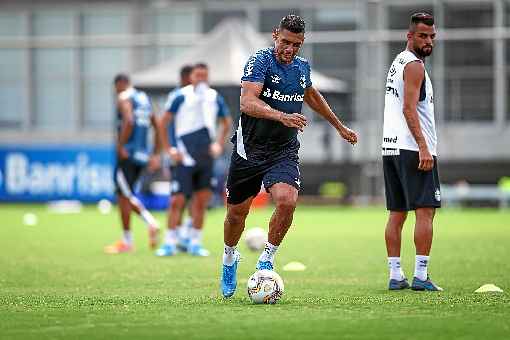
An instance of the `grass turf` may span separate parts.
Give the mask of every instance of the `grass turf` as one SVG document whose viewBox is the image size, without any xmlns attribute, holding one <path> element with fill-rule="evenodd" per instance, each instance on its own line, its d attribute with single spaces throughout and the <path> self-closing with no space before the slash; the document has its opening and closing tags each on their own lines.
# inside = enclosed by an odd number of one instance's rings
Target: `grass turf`
<svg viewBox="0 0 510 340">
<path fill-rule="evenodd" d="M 491 210 L 440 210 L 436 217 L 435 239 L 431 261 L 432 278 L 446 290 L 442 293 L 392 292 L 386 291 L 387 279 L 386 258 L 383 237 L 386 214 L 383 208 L 324 208 L 298 207 L 292 228 L 278 253 L 276 269 L 285 281 L 286 291 L 281 302 L 275 306 L 251 305 L 245 293 L 246 280 L 253 271 L 258 254 L 250 252 L 241 244 L 243 258 L 239 272 L 239 289 L 231 300 L 223 300 L 219 293 L 219 277 L 222 248 L 222 223 L 224 210 L 211 211 L 207 220 L 204 244 L 213 252 L 210 258 L 194 258 L 184 255 L 168 258 L 157 258 L 148 250 L 146 230 L 138 219 L 133 220 L 136 253 L 112 256 L 102 254 L 103 246 L 120 235 L 116 211 L 109 215 L 100 215 L 94 207 L 87 207 L 81 214 L 61 215 L 49 213 L 43 205 L 2 205 L 0 209 L 2 220 L 0 232 L 0 339 L 109 339 L 113 338 L 156 339 L 184 338 L 189 339 L 252 339 L 266 337 L 281 339 L 317 338 L 374 339 L 510 339 L 510 263 L 508 259 L 510 240 L 510 213 Z M 413 276 L 412 215 L 407 222 L 403 239 L 403 266 L 408 276 Z M 266 226 L 271 210 L 255 210 L 248 218 L 247 226 Z M 501 294 L 474 294 L 474 290 L 484 283 L 494 283 L 506 291 Z M 305 272 L 282 272 L 281 267 L 289 261 L 299 261 L 308 265 Z M 38 215 L 39 225 L 30 227 L 22 224 L 23 214 L 29 211 Z M 157 213 L 157 217 L 163 224 L 166 216 Z"/>
</svg>

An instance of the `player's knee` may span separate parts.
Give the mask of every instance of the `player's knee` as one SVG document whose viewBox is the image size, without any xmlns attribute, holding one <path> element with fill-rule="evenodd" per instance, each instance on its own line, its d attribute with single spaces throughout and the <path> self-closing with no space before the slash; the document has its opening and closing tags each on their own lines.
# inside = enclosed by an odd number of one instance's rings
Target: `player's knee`
<svg viewBox="0 0 510 340">
<path fill-rule="evenodd" d="M 186 201 L 184 196 L 182 195 L 175 195 L 172 200 L 171 205 L 172 210 L 181 210 L 184 208 Z"/>
<path fill-rule="evenodd" d="M 248 214 L 248 211 L 242 210 L 229 210 L 226 218 L 228 222 L 229 223 L 233 225 L 240 225 L 244 223 Z"/>
<path fill-rule="evenodd" d="M 294 196 L 296 195 L 290 194 L 279 194 L 281 195 L 276 195 L 276 197 L 274 197 L 274 202 L 276 206 L 277 209 L 287 211 L 292 211 L 295 209 L 297 201 L 297 197 Z"/>
<path fill-rule="evenodd" d="M 435 209 L 433 208 L 418 208 L 420 209 L 416 209 L 416 218 L 417 220 L 432 221 L 434 217 L 435 213 Z"/>
</svg>

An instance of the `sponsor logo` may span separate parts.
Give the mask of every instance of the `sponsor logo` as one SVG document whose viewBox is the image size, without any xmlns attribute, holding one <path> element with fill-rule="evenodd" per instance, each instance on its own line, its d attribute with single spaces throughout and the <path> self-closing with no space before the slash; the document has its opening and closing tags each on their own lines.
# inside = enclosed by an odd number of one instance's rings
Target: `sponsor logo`
<svg viewBox="0 0 510 340">
<path fill-rule="evenodd" d="M 441 194 L 439 189 L 436 189 L 435 194 L 435 200 L 439 202 L 441 201 Z"/>
<path fill-rule="evenodd" d="M 306 88 L 306 76 L 304 75 L 303 74 L 300 78 L 300 84 L 302 88 Z"/>
<path fill-rule="evenodd" d="M 396 137 L 384 137 L 383 140 L 385 143 L 397 143 L 398 139 L 398 136 L 394 136 Z"/>
<path fill-rule="evenodd" d="M 267 88 L 263 91 L 262 95 L 267 98 L 271 98 L 282 102 L 303 102 L 304 98 L 304 95 L 296 93 L 292 94 L 282 94 L 279 90 L 275 90 L 271 94 L 271 89 Z"/>
<path fill-rule="evenodd" d="M 406 64 L 405 63 L 405 60 L 403 58 L 399 58 L 398 63 L 402 65 Z"/>
<path fill-rule="evenodd" d="M 272 83 L 279 84 L 281 79 L 282 78 L 277 75 L 271 75 L 271 77 Z"/>
<path fill-rule="evenodd" d="M 295 184 L 296 183 L 299 188 L 301 183 L 301 182 L 299 178 L 296 178 L 295 180 Z"/>
<path fill-rule="evenodd" d="M 398 91 L 394 87 L 388 86 L 386 88 L 386 92 L 387 94 L 391 94 L 398 98 L 399 98 Z"/>
<path fill-rule="evenodd" d="M 393 149 L 383 148 L 382 151 L 382 156 L 399 156 L 400 154 L 400 149 Z"/>
<path fill-rule="evenodd" d="M 392 77 L 396 74 L 396 70 L 395 65 L 391 65 L 393 66 L 391 67 L 389 72 L 390 76 L 391 77 Z"/>
</svg>

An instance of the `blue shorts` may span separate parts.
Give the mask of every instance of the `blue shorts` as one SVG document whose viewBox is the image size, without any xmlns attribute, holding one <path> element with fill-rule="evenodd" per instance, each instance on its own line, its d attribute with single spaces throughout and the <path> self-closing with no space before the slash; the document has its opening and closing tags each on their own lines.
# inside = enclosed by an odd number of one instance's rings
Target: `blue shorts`
<svg viewBox="0 0 510 340">
<path fill-rule="evenodd" d="M 171 187 L 171 194 L 183 193 L 188 198 L 190 198 L 194 192 L 206 189 L 213 189 L 213 165 L 212 161 L 193 166 L 188 166 L 178 165 L 171 167 L 171 173 L 172 179 L 170 183 Z"/>
<path fill-rule="evenodd" d="M 227 202 L 230 204 L 238 204 L 244 202 L 245 200 L 258 194 L 263 184 L 267 193 L 275 183 L 286 183 L 300 190 L 300 186 L 301 182 L 299 168 L 299 159 L 296 153 L 273 159 L 269 159 L 262 162 L 255 162 L 247 160 L 238 155 L 235 149 L 232 154 L 227 183 Z"/>
</svg>

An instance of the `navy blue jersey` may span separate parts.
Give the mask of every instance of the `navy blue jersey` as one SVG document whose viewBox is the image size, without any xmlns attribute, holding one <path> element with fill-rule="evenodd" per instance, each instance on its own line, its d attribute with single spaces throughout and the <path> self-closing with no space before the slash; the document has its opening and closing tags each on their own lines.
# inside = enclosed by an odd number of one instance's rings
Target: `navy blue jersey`
<svg viewBox="0 0 510 340">
<path fill-rule="evenodd" d="M 145 92 L 132 88 L 131 88 L 119 94 L 119 100 L 128 100 L 131 102 L 133 115 L 133 127 L 132 132 L 127 142 L 124 146 L 129 154 L 129 159 L 135 163 L 143 165 L 147 163 L 149 158 L 150 153 L 148 139 L 148 135 L 151 124 L 152 107 L 149 99 Z M 119 109 L 117 107 L 117 128 L 119 135 L 122 124 L 122 115 Z"/>
<path fill-rule="evenodd" d="M 308 61 L 300 57 L 295 57 L 291 64 L 283 64 L 278 62 L 274 54 L 274 48 L 267 48 L 257 52 L 251 56 L 245 66 L 242 81 L 258 82 L 264 85 L 259 98 L 276 110 L 286 113 L 301 113 L 305 90 L 312 85 L 310 75 L 311 71 Z M 266 119 L 256 118 L 241 112 L 238 128 L 231 141 L 236 145 L 238 155 L 246 159 L 265 159 L 287 153 L 297 153 L 299 148 L 297 137 L 298 129 L 286 127 L 282 123 Z"/>
</svg>

